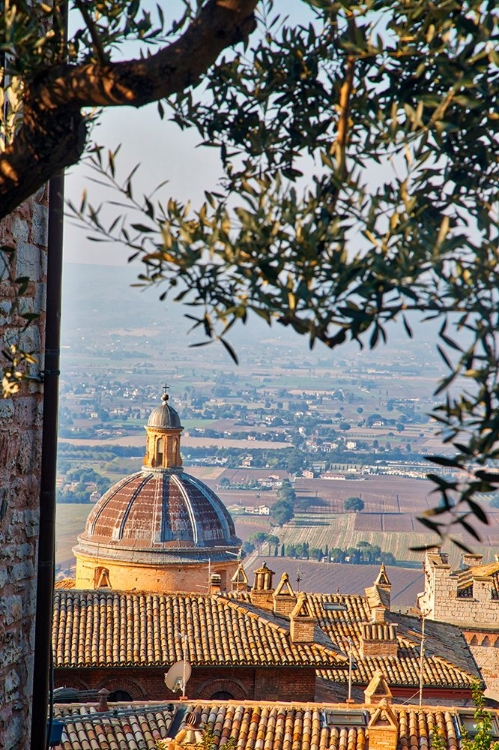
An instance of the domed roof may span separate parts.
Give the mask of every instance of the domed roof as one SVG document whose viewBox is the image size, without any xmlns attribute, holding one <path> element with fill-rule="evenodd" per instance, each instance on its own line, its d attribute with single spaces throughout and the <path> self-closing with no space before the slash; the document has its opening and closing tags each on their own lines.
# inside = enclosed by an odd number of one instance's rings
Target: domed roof
<svg viewBox="0 0 499 750">
<path fill-rule="evenodd" d="M 162 405 L 152 410 L 146 428 L 146 453 L 142 470 L 119 481 L 104 494 L 91 511 L 84 531 L 78 538 L 78 544 L 74 550 L 76 555 L 89 556 L 140 565 L 206 561 L 207 555 L 212 561 L 234 560 L 234 553 L 239 551 L 241 541 L 237 538 L 232 518 L 219 498 L 207 485 L 183 471 L 180 450 L 180 434 L 182 430 L 179 415 L 168 403 L 167 393 L 162 395 Z"/>
<path fill-rule="evenodd" d="M 90 513 L 85 530 L 78 538 L 78 545 L 74 551 L 95 555 L 97 547 L 99 558 L 127 559 L 139 563 L 176 561 L 180 558 L 186 561 L 205 557 L 209 553 L 211 559 L 228 559 L 227 548 L 238 550 L 241 543 L 236 536 L 232 518 L 216 494 L 202 482 L 182 471 L 144 470 L 120 480 L 106 492 Z"/>
<path fill-rule="evenodd" d="M 147 423 L 148 427 L 172 429 L 177 429 L 181 428 L 180 418 L 177 412 L 168 404 L 168 394 L 164 393 L 162 397 L 162 404 L 152 410 Z"/>
</svg>

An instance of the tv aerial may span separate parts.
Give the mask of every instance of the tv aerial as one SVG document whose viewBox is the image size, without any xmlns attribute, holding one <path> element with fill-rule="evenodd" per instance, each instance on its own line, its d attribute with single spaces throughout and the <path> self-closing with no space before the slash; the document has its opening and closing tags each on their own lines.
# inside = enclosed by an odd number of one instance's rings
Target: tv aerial
<svg viewBox="0 0 499 750">
<path fill-rule="evenodd" d="M 165 675 L 165 684 L 174 693 L 181 689 L 182 692 L 182 697 L 185 698 L 186 685 L 191 675 L 192 670 L 189 662 L 183 659 L 173 664 L 169 670 Z"/>
</svg>

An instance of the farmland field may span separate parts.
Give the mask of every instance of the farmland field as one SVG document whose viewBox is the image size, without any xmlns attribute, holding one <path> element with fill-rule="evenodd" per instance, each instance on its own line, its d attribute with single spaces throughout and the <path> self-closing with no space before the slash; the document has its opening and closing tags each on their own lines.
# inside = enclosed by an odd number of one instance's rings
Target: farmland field
<svg viewBox="0 0 499 750">
<path fill-rule="evenodd" d="M 288 573 L 292 587 L 303 591 L 323 593 L 361 594 L 366 587 L 372 586 L 379 571 L 379 566 L 371 565 L 357 565 L 315 562 L 303 560 L 297 560 L 284 557 L 265 556 L 253 557 L 244 565 L 251 584 L 253 580 L 253 573 L 265 561 L 270 569 L 275 572 L 274 585 L 276 585 L 284 572 Z M 387 566 L 388 577 L 392 584 L 391 603 L 395 609 L 416 606 L 417 594 L 424 589 L 423 574 L 421 567 L 411 569 Z"/>
</svg>

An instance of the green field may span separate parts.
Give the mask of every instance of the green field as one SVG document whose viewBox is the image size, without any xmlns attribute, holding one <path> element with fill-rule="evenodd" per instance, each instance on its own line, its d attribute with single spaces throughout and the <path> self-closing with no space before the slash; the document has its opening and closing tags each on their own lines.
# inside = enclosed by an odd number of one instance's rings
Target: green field
<svg viewBox="0 0 499 750">
<path fill-rule="evenodd" d="M 68 504 L 58 503 L 56 511 L 56 565 L 73 557 L 72 549 L 75 545 L 77 541 L 77 535 L 81 533 L 84 529 L 87 518 L 93 506 L 90 504 Z"/>
</svg>

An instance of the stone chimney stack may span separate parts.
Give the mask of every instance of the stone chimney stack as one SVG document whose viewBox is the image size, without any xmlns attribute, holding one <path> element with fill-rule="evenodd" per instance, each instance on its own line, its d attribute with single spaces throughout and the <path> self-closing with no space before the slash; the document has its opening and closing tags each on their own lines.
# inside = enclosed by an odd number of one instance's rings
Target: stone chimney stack
<svg viewBox="0 0 499 750">
<path fill-rule="evenodd" d="M 463 553 L 461 560 L 461 568 L 464 569 L 469 569 L 467 568 L 478 566 L 482 564 L 483 556 L 482 554 L 468 553 Z"/>
<path fill-rule="evenodd" d="M 274 571 L 270 570 L 264 562 L 261 568 L 257 569 L 254 573 L 255 577 L 254 585 L 250 593 L 251 603 L 256 606 L 266 609 L 273 609 L 273 595 L 274 591 L 273 586 L 273 581 Z"/>
<path fill-rule="evenodd" d="M 376 670 L 373 674 L 370 682 L 364 692 L 365 700 L 365 705 L 377 705 L 383 700 L 390 704 L 392 700 L 392 694 L 387 682 L 381 670 Z"/>
<path fill-rule="evenodd" d="M 391 704 L 391 697 L 381 699 L 378 705 L 368 724 L 367 733 L 370 750 L 397 750 L 398 742 L 398 723 L 397 716 Z"/>
<path fill-rule="evenodd" d="M 312 611 L 304 593 L 301 593 L 298 597 L 296 604 L 290 615 L 290 635 L 292 643 L 311 643 L 314 641 L 315 619 L 312 614 Z"/>
<path fill-rule="evenodd" d="M 391 623 L 384 623 L 380 624 L 374 623 L 361 623 L 361 653 L 362 657 L 371 656 L 390 656 L 397 657 L 398 653 L 397 624 Z"/>
<path fill-rule="evenodd" d="M 289 576 L 287 573 L 283 573 L 280 581 L 273 595 L 273 610 L 276 615 L 290 616 L 295 607 L 297 602 L 297 598 L 293 590 L 289 581 Z"/>
</svg>

